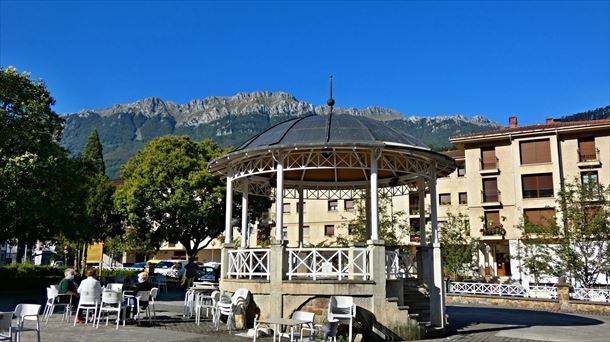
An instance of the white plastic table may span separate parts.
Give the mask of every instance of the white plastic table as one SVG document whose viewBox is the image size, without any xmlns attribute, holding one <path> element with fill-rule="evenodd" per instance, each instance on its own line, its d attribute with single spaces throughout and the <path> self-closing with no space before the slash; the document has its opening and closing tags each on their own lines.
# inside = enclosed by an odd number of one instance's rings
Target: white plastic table
<svg viewBox="0 0 610 342">
<path fill-rule="evenodd" d="M 278 341 L 281 341 L 282 334 L 281 331 L 281 326 L 286 326 L 290 328 L 290 341 L 293 342 L 294 328 L 295 326 L 299 326 L 303 324 L 314 323 L 310 321 L 297 319 L 287 318 L 269 318 L 267 319 L 255 320 L 254 333 L 254 341 L 256 341 L 260 324 L 274 325 L 273 341 L 275 342 L 277 333 L 278 337 Z"/>
</svg>

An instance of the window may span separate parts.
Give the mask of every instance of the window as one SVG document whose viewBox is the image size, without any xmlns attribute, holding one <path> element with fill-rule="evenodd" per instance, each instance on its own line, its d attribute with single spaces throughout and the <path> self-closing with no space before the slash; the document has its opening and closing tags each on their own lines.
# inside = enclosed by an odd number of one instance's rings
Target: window
<svg viewBox="0 0 610 342">
<path fill-rule="evenodd" d="M 299 213 L 301 209 L 299 208 L 301 207 L 300 202 L 299 204 L 297 201 L 296 206 L 297 213 Z M 304 211 L 302 212 L 305 212 L 306 206 L 306 202 L 304 202 L 302 203 Z"/>
<path fill-rule="evenodd" d="M 521 164 L 524 165 L 528 164 L 547 163 L 551 162 L 550 143 L 551 142 L 547 139 L 543 140 L 527 141 L 522 141 L 520 144 L 520 150 Z"/>
<path fill-rule="evenodd" d="M 497 160 L 496 156 L 495 147 L 491 146 L 493 147 L 489 147 L 481 148 L 481 169 L 484 170 L 490 170 L 497 169 Z"/>
<path fill-rule="evenodd" d="M 415 215 L 419 214 L 419 198 L 418 194 L 409 194 L 409 214 L 411 215 Z"/>
<path fill-rule="evenodd" d="M 499 211 L 487 211 L 489 212 L 485 212 L 485 217 L 484 215 L 485 220 L 484 224 L 486 229 L 500 227 L 501 225 Z"/>
<path fill-rule="evenodd" d="M 330 236 L 334 235 L 334 225 L 326 225 L 325 224 L 324 229 L 325 236 Z"/>
<path fill-rule="evenodd" d="M 588 190 L 591 194 L 599 194 L 599 190 L 598 173 L 597 171 L 588 171 L 586 172 L 582 172 L 581 175 L 581 180 L 583 187 Z"/>
<path fill-rule="evenodd" d="M 358 227 L 358 225 L 356 224 L 349 224 L 348 227 L 348 235 L 352 235 L 356 230 Z"/>
<path fill-rule="evenodd" d="M 467 193 L 465 192 L 460 192 L 459 194 L 458 192 L 459 204 L 467 204 Z"/>
<path fill-rule="evenodd" d="M 310 235 L 310 227 L 308 226 L 303 226 L 303 237 L 309 237 Z"/>
<path fill-rule="evenodd" d="M 579 160 L 580 162 L 593 161 L 597 160 L 597 156 L 594 137 L 587 138 L 578 138 L 578 148 Z"/>
<path fill-rule="evenodd" d="M 290 203 L 284 203 L 283 206 L 283 213 L 290 213 Z"/>
<path fill-rule="evenodd" d="M 528 223 L 535 226 L 544 227 L 549 227 L 552 223 L 554 219 L 555 215 L 555 210 L 552 208 L 544 208 L 540 209 L 524 209 L 524 217 Z"/>
<path fill-rule="evenodd" d="M 465 165 L 458 165 L 458 167 L 457 171 L 458 177 L 462 177 L 465 176 L 466 172 L 466 170 Z"/>
<path fill-rule="evenodd" d="M 282 236 L 285 240 L 287 238 L 288 232 L 287 227 L 283 227 L 282 230 Z"/>
<path fill-rule="evenodd" d="M 499 192 L 497 186 L 497 179 L 495 178 L 484 178 L 483 181 L 483 201 L 484 203 L 491 202 L 499 202 Z"/>
<path fill-rule="evenodd" d="M 179 258 L 186 257 L 186 251 L 175 251 L 173 252 L 174 258 Z M 181 264 L 178 264 L 179 267 L 181 267 Z"/>
<path fill-rule="evenodd" d="M 439 194 L 439 204 L 442 205 L 450 205 L 451 203 L 451 195 L 449 194 Z"/>
<path fill-rule="evenodd" d="M 552 197 L 554 196 L 553 187 L 553 183 L 552 174 L 548 174 L 522 175 L 522 182 L 523 198 L 531 198 Z"/>
<path fill-rule="evenodd" d="M 350 211 L 354 209 L 354 201 L 353 199 L 349 199 L 344 201 L 344 207 L 345 211 Z"/>
<path fill-rule="evenodd" d="M 328 203 L 328 211 L 337 211 L 338 209 L 338 200 L 329 200 Z"/>
</svg>

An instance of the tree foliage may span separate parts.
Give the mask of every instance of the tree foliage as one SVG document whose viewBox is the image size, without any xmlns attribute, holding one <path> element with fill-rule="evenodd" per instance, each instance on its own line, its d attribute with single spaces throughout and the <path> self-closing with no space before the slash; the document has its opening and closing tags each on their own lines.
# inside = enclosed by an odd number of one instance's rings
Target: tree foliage
<svg viewBox="0 0 610 342">
<path fill-rule="evenodd" d="M 225 183 L 210 173 L 207 168 L 209 161 L 223 154 L 223 150 L 213 141 L 208 140 L 198 143 L 185 136 L 165 136 L 151 141 L 145 145 L 144 149 L 131 158 L 122 169 L 124 184 L 115 194 L 115 206 L 125 213 L 128 225 L 133 228 L 132 236 L 136 239 L 158 247 L 163 241 L 180 242 L 185 248 L 188 255 L 193 256 L 223 231 L 224 223 Z"/>
<path fill-rule="evenodd" d="M 470 236 L 470 226 L 468 216 L 460 212 L 456 215 L 451 213 L 447 213 L 447 220 L 440 227 L 439 237 L 444 265 L 444 275 L 452 280 L 458 280 L 462 277 L 467 275 L 477 268 L 477 262 L 476 255 L 478 252 L 479 241 Z"/>
<path fill-rule="evenodd" d="M 379 233 L 380 239 L 384 240 L 386 246 L 391 247 L 397 247 L 401 246 L 408 235 L 408 223 L 406 213 L 403 211 L 394 209 L 391 197 L 385 196 L 379 198 L 378 210 L 379 224 Z M 364 200 L 355 200 L 354 210 L 356 215 L 342 226 L 348 230 L 348 235 L 338 235 L 335 242 L 340 245 L 346 245 L 350 243 L 367 241 L 366 222 L 366 205 Z"/>
<path fill-rule="evenodd" d="M 533 225 L 524 217 L 521 224 L 523 246 L 520 251 L 524 271 L 533 276 L 536 282 L 544 275 L 564 276 L 572 278 L 578 283 L 584 286 L 591 286 L 595 283 L 599 275 L 610 272 L 610 211 L 608 199 L 610 195 L 610 188 L 598 183 L 590 184 L 582 184 L 576 179 L 572 182 L 567 182 L 559 193 L 557 198 L 556 217 L 545 224 Z"/>
<path fill-rule="evenodd" d="M 90 162 L 94 170 L 101 174 L 105 174 L 105 164 L 103 154 L 103 148 L 101 143 L 96 128 L 91 133 L 88 139 L 87 143 L 84 148 L 82 157 L 86 162 Z"/>
</svg>

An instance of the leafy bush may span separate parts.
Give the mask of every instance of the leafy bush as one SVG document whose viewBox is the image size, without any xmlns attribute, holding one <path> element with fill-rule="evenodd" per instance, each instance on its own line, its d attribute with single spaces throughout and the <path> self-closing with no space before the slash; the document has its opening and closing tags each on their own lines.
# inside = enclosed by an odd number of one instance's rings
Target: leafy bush
<svg viewBox="0 0 610 342">
<path fill-rule="evenodd" d="M 40 266 L 27 263 L 22 264 L 12 264 L 6 265 L 0 269 L 0 278 L 3 279 L 15 279 L 13 278 L 28 279 L 44 278 L 53 277 L 63 277 L 66 267 Z"/>
</svg>

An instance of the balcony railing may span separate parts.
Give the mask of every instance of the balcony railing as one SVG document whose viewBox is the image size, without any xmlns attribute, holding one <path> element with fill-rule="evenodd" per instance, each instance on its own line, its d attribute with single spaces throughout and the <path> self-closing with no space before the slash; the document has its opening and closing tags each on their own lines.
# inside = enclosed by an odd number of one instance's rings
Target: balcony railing
<svg viewBox="0 0 610 342">
<path fill-rule="evenodd" d="M 410 205 L 409 208 L 409 214 L 412 215 L 418 215 L 419 213 L 419 207 L 418 205 L 414 206 Z"/>
<path fill-rule="evenodd" d="M 413 255 L 410 259 L 409 255 L 402 254 L 398 251 L 386 250 L 385 254 L 386 266 L 386 275 L 387 279 L 394 279 L 410 277 L 417 277 L 417 266 Z"/>
<path fill-rule="evenodd" d="M 496 156 L 493 161 L 485 161 L 481 158 L 479 158 L 480 168 L 480 170 L 484 171 L 485 170 L 498 170 L 499 160 Z"/>
<path fill-rule="evenodd" d="M 578 150 L 579 162 L 592 162 L 601 160 L 599 155 L 600 153 L 599 149 L 595 149 L 595 153 L 589 153 L 591 152 L 583 153 L 580 149 Z"/>
<path fill-rule="evenodd" d="M 481 191 L 481 196 L 483 204 L 484 203 L 500 203 L 501 201 L 501 191 L 497 189 L 487 189 Z"/>
<path fill-rule="evenodd" d="M 264 278 L 269 279 L 270 275 L 269 269 L 270 253 L 270 249 L 246 249 L 244 250 L 230 250 L 228 253 L 228 270 L 227 274 L 228 278 L 243 279 Z"/>
<path fill-rule="evenodd" d="M 345 278 L 351 279 L 357 277 L 364 279 L 370 279 L 369 256 L 369 249 L 362 247 L 352 247 L 348 248 L 287 248 L 289 265 L 287 274 L 289 281 L 296 277 L 303 278 L 309 278 L 314 280 L 321 279 L 336 279 L 341 280 Z"/>
<path fill-rule="evenodd" d="M 489 225 L 480 230 L 483 236 L 505 236 L 506 234 L 506 230 L 504 229 L 502 225 Z"/>
</svg>

